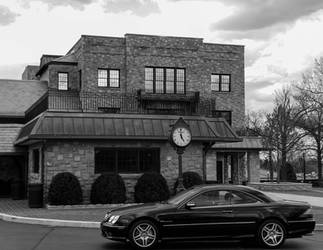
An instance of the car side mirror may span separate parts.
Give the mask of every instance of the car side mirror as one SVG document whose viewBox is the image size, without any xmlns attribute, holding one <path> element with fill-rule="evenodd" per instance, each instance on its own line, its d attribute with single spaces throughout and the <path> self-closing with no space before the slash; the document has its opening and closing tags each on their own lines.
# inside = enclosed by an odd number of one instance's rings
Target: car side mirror
<svg viewBox="0 0 323 250">
<path fill-rule="evenodd" d="M 188 203 L 187 202 L 185 206 L 188 210 L 189 209 L 193 208 L 197 205 L 193 202 L 189 202 Z"/>
</svg>

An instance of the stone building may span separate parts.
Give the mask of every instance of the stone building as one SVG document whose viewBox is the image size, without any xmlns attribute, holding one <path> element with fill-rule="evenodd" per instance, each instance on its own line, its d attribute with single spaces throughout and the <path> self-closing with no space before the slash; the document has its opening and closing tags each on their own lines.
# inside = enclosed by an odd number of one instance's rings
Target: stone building
<svg viewBox="0 0 323 250">
<path fill-rule="evenodd" d="M 194 171 L 200 174 L 205 181 L 221 183 L 239 183 L 258 180 L 259 152 L 262 147 L 259 138 L 240 138 L 235 132 L 243 125 L 245 109 L 244 92 L 244 46 L 205 43 L 199 38 L 189 38 L 127 34 L 123 37 L 82 36 L 66 55 L 42 55 L 39 66 L 27 66 L 24 73 L 19 86 L 34 84 L 39 85 L 38 98 L 30 102 L 29 107 L 24 110 L 16 132 L 16 139 L 10 147 L 23 153 L 25 158 L 24 174 L 21 179 L 26 187 L 28 183 L 43 183 L 45 200 L 52 177 L 58 173 L 68 171 L 76 175 L 82 185 L 85 201 L 89 199 L 91 184 L 102 173 L 110 172 L 119 173 L 125 181 L 130 201 L 134 185 L 143 172 L 156 171 L 162 174 L 172 188 L 178 174 L 178 163 L 176 153 L 168 141 L 170 127 L 179 117 L 183 117 L 189 125 L 192 132 L 192 142 L 183 155 L 183 171 Z M 6 127 L 15 127 L 13 120 L 7 119 Z M 28 99 L 29 93 L 25 92 Z"/>
</svg>

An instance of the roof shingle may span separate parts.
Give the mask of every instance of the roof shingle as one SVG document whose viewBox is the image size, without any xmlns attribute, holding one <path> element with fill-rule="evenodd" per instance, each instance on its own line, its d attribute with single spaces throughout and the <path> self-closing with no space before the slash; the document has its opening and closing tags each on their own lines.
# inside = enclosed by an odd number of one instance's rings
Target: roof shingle
<svg viewBox="0 0 323 250">
<path fill-rule="evenodd" d="M 26 111 L 46 93 L 47 89 L 47 82 L 40 81 L 26 80 L 14 80 L 0 79 L 0 116 L 6 117 L 11 116 L 19 116 L 23 117 Z"/>
</svg>

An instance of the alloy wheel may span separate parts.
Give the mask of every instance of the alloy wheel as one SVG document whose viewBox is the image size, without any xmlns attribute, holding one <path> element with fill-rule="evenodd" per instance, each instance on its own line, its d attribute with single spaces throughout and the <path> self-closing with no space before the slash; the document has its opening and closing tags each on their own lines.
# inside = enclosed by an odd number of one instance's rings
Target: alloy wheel
<svg viewBox="0 0 323 250">
<path fill-rule="evenodd" d="M 282 226 L 279 223 L 275 222 L 267 222 L 261 229 L 261 239 L 264 244 L 269 247 L 273 247 L 273 248 L 278 246 L 281 245 L 284 240 L 284 230 Z"/>
<path fill-rule="evenodd" d="M 145 223 L 140 223 L 134 227 L 132 234 L 132 237 L 133 241 L 138 247 L 143 248 L 148 248 L 152 246 L 156 241 L 157 237 L 157 233 L 155 227 L 149 223 L 147 222 L 143 222 Z"/>
</svg>

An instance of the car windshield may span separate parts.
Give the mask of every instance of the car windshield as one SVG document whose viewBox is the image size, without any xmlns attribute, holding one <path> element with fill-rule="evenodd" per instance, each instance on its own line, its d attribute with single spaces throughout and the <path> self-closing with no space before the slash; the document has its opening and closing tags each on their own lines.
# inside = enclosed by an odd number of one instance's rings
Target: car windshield
<svg viewBox="0 0 323 250">
<path fill-rule="evenodd" d="M 168 203 L 172 204 L 177 205 L 181 202 L 188 197 L 189 197 L 195 193 L 196 193 L 196 189 L 190 188 L 192 189 L 188 189 L 180 192 L 174 196 L 167 200 L 167 204 Z"/>
</svg>

